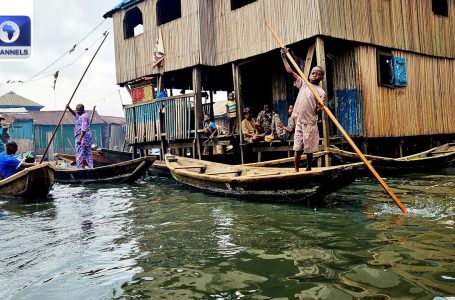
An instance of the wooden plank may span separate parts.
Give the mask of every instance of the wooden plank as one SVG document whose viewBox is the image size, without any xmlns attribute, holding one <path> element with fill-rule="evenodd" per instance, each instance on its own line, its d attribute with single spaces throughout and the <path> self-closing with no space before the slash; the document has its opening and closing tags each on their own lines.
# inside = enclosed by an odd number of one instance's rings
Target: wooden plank
<svg viewBox="0 0 455 300">
<path fill-rule="evenodd" d="M 304 71 L 304 75 L 308 78 L 311 68 L 311 66 L 315 50 L 315 45 L 313 42 L 308 48 L 307 55 L 306 57 Z"/>
<path fill-rule="evenodd" d="M 255 147 L 253 145 L 252 151 L 255 152 L 274 152 L 285 151 L 289 151 L 293 149 L 293 146 L 289 145 L 286 145 L 282 146 L 273 146 Z"/>
<path fill-rule="evenodd" d="M 256 177 L 263 176 L 278 175 L 282 173 L 279 171 L 275 172 L 272 172 L 262 173 L 247 175 L 245 176 L 249 177 Z"/>
<path fill-rule="evenodd" d="M 206 175 L 215 175 L 232 174 L 239 174 L 243 171 L 241 170 L 233 170 L 229 171 L 223 171 L 215 172 L 203 173 Z"/>
<path fill-rule="evenodd" d="M 192 166 L 178 166 L 173 169 L 185 169 L 200 168 L 205 168 L 208 166 L 204 165 L 196 165 Z"/>
</svg>

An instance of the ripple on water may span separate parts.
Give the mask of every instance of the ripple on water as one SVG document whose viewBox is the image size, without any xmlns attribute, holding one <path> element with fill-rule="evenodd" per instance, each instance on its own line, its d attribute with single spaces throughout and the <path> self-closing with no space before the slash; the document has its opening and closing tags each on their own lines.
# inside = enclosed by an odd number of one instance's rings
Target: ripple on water
<svg viewBox="0 0 455 300">
<path fill-rule="evenodd" d="M 223 197 L 209 196 L 185 189 L 169 180 L 158 180 L 152 183 L 129 186 L 87 186 L 81 187 L 56 185 L 51 201 L 43 204 L 29 204 L 3 200 L 0 204 L 1 248 L 0 275 L 7 280 L 0 281 L 0 295 L 4 298 L 43 298 L 58 297 L 68 299 L 102 298 L 249 299 L 352 299 L 427 298 L 453 294 L 455 253 L 454 248 L 453 178 L 449 173 L 421 178 L 386 178 L 388 182 L 412 213 L 402 218 L 399 210 L 391 204 L 377 184 L 368 179 L 360 179 L 354 184 L 329 197 L 330 208 L 245 202 Z"/>
</svg>

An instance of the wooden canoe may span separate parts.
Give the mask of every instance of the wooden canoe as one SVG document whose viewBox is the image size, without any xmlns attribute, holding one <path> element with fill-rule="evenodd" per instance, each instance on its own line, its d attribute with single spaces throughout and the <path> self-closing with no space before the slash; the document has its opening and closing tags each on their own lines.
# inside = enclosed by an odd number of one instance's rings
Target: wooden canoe
<svg viewBox="0 0 455 300">
<path fill-rule="evenodd" d="M 92 152 L 92 156 L 94 164 L 94 167 L 106 166 L 121 162 L 127 161 L 132 159 L 132 153 L 120 151 L 104 149 L 100 149 Z M 75 165 L 76 161 L 75 155 L 62 153 L 56 153 L 55 156 L 59 159 L 65 161 L 70 164 Z"/>
<path fill-rule="evenodd" d="M 45 199 L 54 183 L 54 179 L 55 167 L 49 163 L 44 163 L 27 168 L 7 178 L 0 181 L 0 195 L 29 198 L 30 199 Z"/>
<path fill-rule="evenodd" d="M 238 165 L 229 165 L 175 156 L 166 155 L 166 163 L 172 176 L 179 182 L 191 187 L 207 192 L 231 196 L 246 197 L 251 200 L 283 200 L 287 202 L 298 202 L 322 198 L 327 195 L 352 183 L 363 163 L 359 163 L 323 168 L 314 168 L 308 172 L 296 172 L 290 168 L 275 168 L 253 167 Z"/>
<path fill-rule="evenodd" d="M 149 170 L 149 174 L 152 176 L 163 177 L 171 177 L 171 175 L 165 161 L 158 160 L 154 160 L 156 161 L 154 162 Z"/>
<path fill-rule="evenodd" d="M 83 169 L 79 170 L 74 168 L 68 169 L 57 169 L 55 175 L 55 181 L 59 183 L 72 184 L 87 184 L 94 183 L 98 184 L 107 183 L 132 183 L 139 179 L 143 175 L 144 175 L 154 161 L 155 157 L 145 157 L 100 167 L 96 167 L 92 169 Z"/>
<path fill-rule="evenodd" d="M 399 174 L 425 171 L 441 169 L 449 167 L 455 164 L 455 143 L 449 143 L 441 146 L 430 149 L 426 151 L 414 154 L 409 156 L 398 158 L 394 158 L 371 155 L 364 155 L 369 160 L 370 160 L 375 169 L 379 171 L 386 172 L 390 174 Z M 330 154 L 336 157 L 342 162 L 349 163 L 360 161 L 356 153 L 355 153 L 334 148 L 329 148 Z"/>
</svg>

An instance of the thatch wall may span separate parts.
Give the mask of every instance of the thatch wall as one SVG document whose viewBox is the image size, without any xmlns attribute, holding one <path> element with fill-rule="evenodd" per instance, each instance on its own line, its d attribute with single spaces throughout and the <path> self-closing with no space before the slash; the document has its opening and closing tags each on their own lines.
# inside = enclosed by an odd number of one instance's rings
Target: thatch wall
<svg viewBox="0 0 455 300">
<path fill-rule="evenodd" d="M 455 28 L 454 24 L 455 12 L 455 0 L 448 0 L 448 17 L 436 15 L 432 12 L 432 0 L 319 0 L 320 12 L 321 30 L 320 34 L 348 40 L 366 43 L 442 57 L 455 57 Z"/>
<path fill-rule="evenodd" d="M 402 51 L 391 51 L 394 56 L 405 58 L 407 67 L 407 86 L 402 88 L 391 88 L 377 85 L 376 47 L 360 46 L 355 48 L 356 62 L 358 69 L 358 77 L 363 105 L 365 122 L 365 136 L 372 137 L 391 137 L 439 134 L 449 134 L 455 132 L 455 123 L 453 119 L 455 108 L 455 93 L 451 76 L 455 70 L 455 59 L 436 58 Z"/>
<path fill-rule="evenodd" d="M 276 44 L 265 26 L 265 21 L 269 22 L 286 44 L 292 44 L 317 35 L 322 35 L 441 57 L 455 57 L 455 29 L 453 25 L 455 14 L 455 0 L 448 0 L 449 10 L 449 18 L 432 14 L 431 0 L 261 0 L 232 11 L 229 0 L 182 0 L 181 18 L 160 26 L 163 36 L 165 51 L 167 56 L 164 71 L 177 70 L 201 64 L 213 66 L 220 65 L 264 53 L 276 48 Z M 136 6 L 142 11 L 144 23 L 144 33 L 136 37 L 125 40 L 123 36 L 123 20 L 126 10 L 113 14 L 115 37 L 117 83 L 123 83 L 147 75 L 160 72 L 152 69 L 152 53 L 158 30 L 156 18 L 156 0 L 146 0 Z"/>
<path fill-rule="evenodd" d="M 143 17 L 143 22 L 144 32 L 136 37 L 130 38 L 125 40 L 123 34 L 123 20 L 127 10 L 119 11 L 113 15 L 115 38 L 116 64 L 117 83 L 121 83 L 155 73 L 159 72 L 158 68 L 152 69 L 153 48 L 155 44 L 158 33 L 156 10 L 156 0 L 149 0 L 140 3 L 136 6 L 141 10 Z M 166 62 L 163 71 L 167 71 L 181 69 L 190 66 L 200 64 L 201 60 L 200 39 L 200 25 L 198 0 L 182 0 L 182 16 L 178 19 L 160 26 L 162 31 L 165 53 L 166 51 Z"/>
</svg>

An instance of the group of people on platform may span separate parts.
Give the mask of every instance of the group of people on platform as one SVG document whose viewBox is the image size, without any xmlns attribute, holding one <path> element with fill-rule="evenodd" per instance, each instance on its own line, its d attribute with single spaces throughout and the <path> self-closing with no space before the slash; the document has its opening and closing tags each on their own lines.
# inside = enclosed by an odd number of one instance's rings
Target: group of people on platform
<svg viewBox="0 0 455 300">
<path fill-rule="evenodd" d="M 292 115 L 294 106 L 289 104 L 288 111 L 288 123 L 286 127 L 282 121 L 280 115 L 271 110 L 270 106 L 266 104 L 263 110 L 258 114 L 257 118 L 253 118 L 252 110 L 248 107 L 244 108 L 243 113 L 244 119 L 242 122 L 241 126 L 243 137 L 246 142 L 255 142 L 263 140 L 268 141 L 278 139 L 282 141 L 287 141 L 293 139 L 295 128 L 295 117 Z"/>
<path fill-rule="evenodd" d="M 76 165 L 78 169 L 82 169 L 86 166 L 89 168 L 93 168 L 93 162 L 91 146 L 92 144 L 92 135 L 90 129 L 90 116 L 85 112 L 84 105 L 78 104 L 75 111 L 68 106 L 66 107 L 76 118 L 74 133 L 76 149 Z M 0 128 L 0 179 L 5 179 L 15 174 L 24 168 L 30 167 L 36 165 L 35 161 L 30 162 L 25 159 L 20 160 L 16 156 L 18 149 L 18 144 L 14 141 L 8 141 L 9 137 L 7 133 L 8 126 L 1 125 Z M 5 118 L 0 114 L 0 122 L 2 122 Z"/>
<path fill-rule="evenodd" d="M 251 143 L 262 141 L 268 142 L 277 139 L 284 141 L 293 140 L 293 149 L 295 153 L 294 160 L 295 171 L 299 172 L 300 158 L 304 152 L 307 156 L 307 164 L 306 171 L 310 171 L 313 157 L 313 154 L 319 150 L 319 132 L 317 124 L 318 118 L 318 114 L 323 108 L 303 79 L 297 73 L 293 71 L 288 62 L 286 55 L 288 52 L 288 48 L 281 48 L 281 56 L 286 72 L 291 76 L 294 81 L 294 86 L 299 89 L 299 92 L 294 105 L 289 105 L 288 110 L 288 125 L 283 124 L 279 114 L 275 113 L 268 104 L 264 105 L 264 109 L 254 118 L 250 106 L 243 109 L 243 119 L 241 125 L 241 131 L 244 141 Z M 317 66 L 312 68 L 308 78 L 309 82 L 325 104 L 326 100 L 326 93 L 318 84 L 324 79 L 325 73 L 322 67 Z M 228 134 L 232 136 L 235 132 L 235 128 L 237 116 L 237 104 L 235 100 L 235 95 L 232 91 L 228 96 L 228 100 L 226 106 L 226 112 L 229 123 L 229 127 Z M 211 138 L 215 136 L 218 132 L 215 122 L 210 114 L 204 115 L 203 127 L 207 137 Z"/>
</svg>

